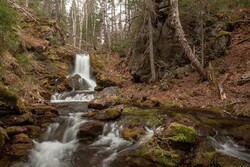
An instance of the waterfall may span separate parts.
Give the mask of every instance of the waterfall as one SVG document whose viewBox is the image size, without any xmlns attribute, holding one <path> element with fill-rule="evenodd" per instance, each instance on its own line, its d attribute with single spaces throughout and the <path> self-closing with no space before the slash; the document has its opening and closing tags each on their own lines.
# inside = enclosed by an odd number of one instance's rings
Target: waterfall
<svg viewBox="0 0 250 167">
<path fill-rule="evenodd" d="M 74 75 L 78 75 L 81 77 L 76 81 L 73 78 L 72 81 L 72 90 L 73 91 L 69 92 L 58 93 L 56 88 L 56 91 L 54 95 L 52 95 L 51 99 L 51 103 L 55 103 L 72 102 L 87 102 L 93 99 L 95 97 L 93 96 L 94 88 L 96 87 L 96 83 L 92 78 L 91 80 L 90 65 L 90 58 L 88 54 L 77 54 L 75 60 L 75 65 L 74 70 L 71 74 L 66 77 L 68 78 L 76 76 Z M 81 88 L 85 88 L 84 90 L 76 90 L 75 85 L 76 87 L 76 82 L 80 85 Z M 57 83 L 56 81 L 55 86 L 57 87 Z"/>
<path fill-rule="evenodd" d="M 93 89 L 97 86 L 96 85 L 95 81 L 91 79 L 90 74 L 90 58 L 88 54 L 77 54 L 75 60 L 75 68 L 73 72 L 70 76 L 72 76 L 77 75 L 77 74 L 81 76 L 81 78 L 85 80 L 87 83 L 89 87 L 89 90 L 95 90 Z"/>
</svg>

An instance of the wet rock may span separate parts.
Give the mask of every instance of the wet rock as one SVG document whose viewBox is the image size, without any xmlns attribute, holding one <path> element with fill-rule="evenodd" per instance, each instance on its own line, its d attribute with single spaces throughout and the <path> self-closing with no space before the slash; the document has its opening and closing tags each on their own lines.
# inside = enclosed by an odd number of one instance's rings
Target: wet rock
<svg viewBox="0 0 250 167">
<path fill-rule="evenodd" d="M 53 122 L 51 118 L 51 116 L 43 115 L 39 115 L 41 116 L 37 116 L 36 121 L 36 125 L 39 125 L 40 126 L 44 124 L 48 124 Z"/>
<path fill-rule="evenodd" d="M 95 139 L 100 135 L 101 135 L 103 130 L 103 126 L 104 126 L 102 122 L 96 121 L 92 121 L 90 122 L 84 123 L 80 128 L 77 134 L 78 139 L 82 141 L 91 141 Z"/>
<path fill-rule="evenodd" d="M 21 133 L 25 133 L 29 130 L 25 127 L 23 126 L 10 126 L 12 127 L 7 127 L 6 130 L 8 135 L 13 135 Z"/>
<path fill-rule="evenodd" d="M 28 131 L 26 133 L 32 138 L 34 138 L 41 134 L 41 128 L 39 126 L 29 125 L 24 126 L 26 127 Z"/>
<path fill-rule="evenodd" d="M 19 157 L 23 156 L 27 156 L 32 148 L 33 147 L 33 143 L 21 143 L 16 144 L 13 144 L 10 146 L 8 151 L 7 154 L 13 156 Z"/>
<path fill-rule="evenodd" d="M 95 97 L 95 99 L 91 100 L 88 105 L 89 108 L 97 109 L 102 110 L 100 109 L 105 109 L 111 106 L 113 106 L 119 104 L 120 100 L 120 92 L 118 88 L 119 87 L 110 87 L 106 88 L 102 91 L 98 93 Z"/>
<path fill-rule="evenodd" d="M 116 106 L 112 107 L 99 111 L 98 110 L 94 112 L 94 116 L 93 118 L 97 120 L 111 120 L 116 119 L 121 116 L 123 106 L 121 105 Z"/>
<path fill-rule="evenodd" d="M 5 144 L 6 140 L 9 140 L 9 137 L 6 132 L 4 128 L 0 127 L 0 151 L 1 149 Z"/>
<path fill-rule="evenodd" d="M 10 126 L 20 125 L 29 124 L 34 124 L 35 121 L 32 114 L 30 113 L 24 113 L 26 114 L 18 115 L 13 115 L 1 117 L 0 119 L 5 125 Z"/>
<path fill-rule="evenodd" d="M 123 138 L 132 142 L 138 141 L 140 138 L 141 137 L 144 135 L 145 135 L 145 131 L 143 127 L 134 127 L 132 128 L 125 128 L 123 129 L 121 134 Z"/>
<path fill-rule="evenodd" d="M 32 141 L 27 134 L 21 133 L 19 134 L 18 134 L 14 136 L 13 135 L 12 142 L 13 144 L 22 143 L 28 143 L 32 142 Z"/>
</svg>

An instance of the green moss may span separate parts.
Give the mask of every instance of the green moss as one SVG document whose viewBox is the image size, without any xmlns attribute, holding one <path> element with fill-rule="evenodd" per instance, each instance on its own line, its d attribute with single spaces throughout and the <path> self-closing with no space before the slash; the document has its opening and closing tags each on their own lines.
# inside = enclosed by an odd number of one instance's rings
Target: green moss
<svg viewBox="0 0 250 167">
<path fill-rule="evenodd" d="M 30 59 L 29 59 L 28 55 L 24 54 L 18 54 L 20 55 L 16 55 L 16 58 L 19 63 L 26 64 L 26 65 L 30 63 Z"/>
<path fill-rule="evenodd" d="M 18 101 L 18 97 L 13 93 L 5 88 L 1 86 L 0 87 L 0 92 L 1 96 L 0 97 L 0 101 L 1 101 L 9 105 L 16 105 Z"/>
<path fill-rule="evenodd" d="M 164 107 L 169 108 L 178 108 L 178 105 L 173 103 L 174 102 L 169 101 L 164 103 Z"/>
<path fill-rule="evenodd" d="M 141 127 L 135 127 L 131 129 L 129 128 L 127 128 L 123 129 L 122 134 L 123 138 L 125 138 L 125 139 L 130 141 L 133 142 L 137 141 L 140 137 L 141 136 L 144 134 L 144 129 Z"/>
<path fill-rule="evenodd" d="M 124 108 L 122 112 L 127 114 L 126 117 L 125 117 L 119 121 L 119 123 L 124 124 L 128 126 L 144 125 L 152 127 L 152 126 L 156 126 L 162 124 L 163 120 L 162 116 L 160 114 L 158 109 L 140 109 L 135 107 L 132 107 L 128 108 Z"/>
<path fill-rule="evenodd" d="M 216 36 L 215 39 L 217 39 L 223 36 L 230 36 L 231 35 L 230 32 L 226 31 L 222 31 L 224 30 L 220 31 Z"/>
<path fill-rule="evenodd" d="M 0 151 L 1 149 L 5 144 L 5 141 L 8 140 L 9 140 L 9 138 L 7 134 L 3 128 L 1 126 L 0 129 Z"/>
<path fill-rule="evenodd" d="M 167 137 L 167 140 L 169 140 L 177 142 L 190 143 L 190 144 L 195 143 L 198 135 L 197 131 L 192 127 L 183 125 L 178 123 L 172 123 L 167 129 L 166 135 L 170 137 Z"/>
<path fill-rule="evenodd" d="M 160 164 L 170 166 L 176 166 L 181 162 L 182 156 L 181 152 L 174 150 L 165 150 L 156 145 L 151 143 L 148 143 L 144 145 L 144 146 L 137 150 L 133 154 L 136 156 L 143 157 L 147 159 L 151 160 Z"/>
<path fill-rule="evenodd" d="M 205 166 L 210 166 L 211 162 L 212 162 L 216 155 L 217 154 L 213 151 L 203 151 L 205 152 L 198 153 L 194 159 L 192 161 L 192 166 L 200 166 L 198 165 Z"/>
</svg>

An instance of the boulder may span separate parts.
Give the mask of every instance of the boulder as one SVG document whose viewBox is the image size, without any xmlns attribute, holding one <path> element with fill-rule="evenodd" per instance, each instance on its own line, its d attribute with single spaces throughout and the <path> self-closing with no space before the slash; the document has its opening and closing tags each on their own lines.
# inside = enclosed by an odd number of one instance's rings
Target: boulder
<svg viewBox="0 0 250 167">
<path fill-rule="evenodd" d="M 90 122 L 84 123 L 80 128 L 77 134 L 78 139 L 82 141 L 91 141 L 97 138 L 98 136 L 102 134 L 103 130 L 103 126 L 104 126 L 102 122 L 96 121 L 92 121 Z"/>
<path fill-rule="evenodd" d="M 121 134 L 123 138 L 132 142 L 135 142 L 139 140 L 141 136 L 145 135 L 145 131 L 143 127 L 135 127 L 131 128 L 125 128 L 123 129 Z"/>
<path fill-rule="evenodd" d="M 0 151 L 1 149 L 5 144 L 6 140 L 9 140 L 9 138 L 4 128 L 0 127 Z"/>
<path fill-rule="evenodd" d="M 195 143 L 197 142 L 198 134 L 196 130 L 193 127 L 189 126 L 188 126 L 174 122 L 175 123 L 171 123 L 166 129 L 165 128 L 162 134 L 162 138 L 163 138 L 169 142 L 172 146 L 178 149 L 185 150 L 190 150 Z"/>
<path fill-rule="evenodd" d="M 100 92 L 95 96 L 95 99 L 91 100 L 88 105 L 89 108 L 97 109 L 99 110 L 108 108 L 108 107 L 116 105 L 120 103 L 120 97 L 121 95 L 118 87 L 109 87 L 107 88 L 106 88 Z"/>
<path fill-rule="evenodd" d="M 39 126 L 31 125 L 26 125 L 25 128 L 27 128 L 28 131 L 26 132 L 31 138 L 35 138 L 36 137 L 40 134 L 41 134 L 41 128 Z"/>
<path fill-rule="evenodd" d="M 28 108 L 33 114 L 38 115 L 45 115 L 47 111 L 48 112 L 53 113 L 56 115 L 60 114 L 59 113 L 59 111 L 55 108 L 53 106 L 47 105 L 43 105 L 39 106 L 39 105 L 34 107 L 32 106 L 28 107 Z"/>
<path fill-rule="evenodd" d="M 33 147 L 33 143 L 31 142 L 29 143 L 24 143 L 12 144 L 9 148 L 8 152 L 6 153 L 9 155 L 18 157 L 27 156 L 32 148 Z"/>
<path fill-rule="evenodd" d="M 122 105 L 118 105 L 118 106 L 111 107 L 100 111 L 96 110 L 98 111 L 94 112 L 94 116 L 93 118 L 97 120 L 113 120 L 121 116 L 122 111 L 123 107 Z"/>
<path fill-rule="evenodd" d="M 12 142 L 13 144 L 22 143 L 28 143 L 32 142 L 32 141 L 27 134 L 21 133 L 19 134 L 18 134 L 14 136 L 13 135 Z"/>
<path fill-rule="evenodd" d="M 35 121 L 32 114 L 30 113 L 24 113 L 26 114 L 18 115 L 13 115 L 1 117 L 0 119 L 5 125 L 10 126 L 20 125 L 29 124 L 34 124 L 34 120 Z"/>
<path fill-rule="evenodd" d="M 22 126 L 10 126 L 12 127 L 7 127 L 6 130 L 8 135 L 13 135 L 21 133 L 24 133 L 28 131 L 28 129 L 26 127 Z"/>
<path fill-rule="evenodd" d="M 243 125 L 235 128 L 230 132 L 232 132 L 232 136 L 237 140 L 237 144 L 238 143 L 241 145 L 248 147 L 250 147 L 250 124 L 246 125 Z"/>
</svg>

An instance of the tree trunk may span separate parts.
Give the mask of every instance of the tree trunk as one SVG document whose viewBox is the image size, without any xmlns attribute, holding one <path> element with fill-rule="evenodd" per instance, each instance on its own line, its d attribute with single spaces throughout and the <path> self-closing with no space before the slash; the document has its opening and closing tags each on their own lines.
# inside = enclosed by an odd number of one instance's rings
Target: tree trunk
<svg viewBox="0 0 250 167">
<path fill-rule="evenodd" d="M 151 81 L 154 82 L 156 81 L 156 74 L 154 62 L 154 55 L 153 40 L 153 31 L 152 24 L 152 20 L 150 12 L 150 10 L 147 12 L 149 12 L 148 15 L 148 22 L 149 38 L 149 46 L 150 56 L 150 60 L 151 76 Z"/>
<path fill-rule="evenodd" d="M 29 5 L 29 0 L 26 0 L 25 4 L 25 8 L 26 6 L 28 9 Z"/>
<path fill-rule="evenodd" d="M 178 0 L 170 0 L 170 4 L 172 21 L 171 23 L 175 29 L 176 35 L 177 36 L 182 48 L 187 56 L 198 72 L 202 79 L 203 80 L 207 79 L 207 77 L 206 73 L 204 69 L 193 53 L 191 48 L 188 43 L 187 38 L 186 40 L 185 34 L 180 21 L 179 15 L 178 4 Z"/>
</svg>

